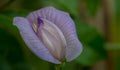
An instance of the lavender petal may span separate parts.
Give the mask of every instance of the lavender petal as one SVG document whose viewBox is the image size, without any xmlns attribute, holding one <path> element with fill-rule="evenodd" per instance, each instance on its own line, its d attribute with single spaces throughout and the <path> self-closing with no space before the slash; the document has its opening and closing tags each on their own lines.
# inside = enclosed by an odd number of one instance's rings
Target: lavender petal
<svg viewBox="0 0 120 70">
<path fill-rule="evenodd" d="M 56 64 L 60 64 L 62 62 L 60 62 L 51 55 L 51 54 L 45 47 L 36 35 L 33 30 L 31 26 L 30 25 L 30 24 L 26 18 L 20 17 L 15 17 L 14 20 L 14 26 L 15 24 L 18 28 L 22 37 L 27 45 L 36 55 L 42 59 Z"/>
<path fill-rule="evenodd" d="M 38 16 L 42 16 L 41 17 L 52 22 L 57 26 L 60 28 L 63 33 L 65 37 L 67 42 L 66 53 L 66 57 L 67 61 L 70 61 L 76 58 L 82 51 L 82 46 L 79 40 L 78 40 L 76 32 L 74 23 L 72 19 L 70 17 L 68 13 L 60 11 L 52 7 L 48 7 L 41 9 L 33 12 L 29 14 L 27 18 L 29 18 L 27 19 L 32 21 L 30 22 L 35 22 L 34 18 L 35 20 Z"/>
</svg>

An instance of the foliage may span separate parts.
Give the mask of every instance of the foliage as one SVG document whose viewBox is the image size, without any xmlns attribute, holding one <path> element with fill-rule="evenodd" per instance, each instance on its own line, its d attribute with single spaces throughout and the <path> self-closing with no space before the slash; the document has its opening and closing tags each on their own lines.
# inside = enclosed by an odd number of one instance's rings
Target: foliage
<svg viewBox="0 0 120 70">
<path fill-rule="evenodd" d="M 69 12 L 73 19 L 74 19 L 78 35 L 78 37 L 83 44 L 84 49 L 81 55 L 75 60 L 73 62 L 67 63 L 66 64 L 65 70 L 71 70 L 79 68 L 77 66 L 79 65 L 81 70 L 84 66 L 85 67 L 89 66 L 102 59 L 104 59 L 108 56 L 104 47 L 105 42 L 103 38 L 94 27 L 90 25 L 81 19 L 79 17 L 79 1 L 77 0 L 18 0 L 18 1 L 16 0 L 15 5 L 14 3 L 12 4 L 8 7 L 6 7 L 0 11 L 0 70 L 46 70 L 53 69 L 53 65 L 46 62 L 40 59 L 31 52 L 26 46 L 21 38 L 17 29 L 12 23 L 13 23 L 13 17 L 16 16 L 25 16 L 32 10 L 38 9 L 45 6 L 49 6 L 51 5 L 59 9 Z M 85 0 L 87 7 L 88 12 L 94 16 L 97 10 L 96 10 L 100 4 L 100 1 L 96 0 Z M 17 9 L 15 8 L 17 7 Z M 17 3 L 17 6 L 16 5 Z"/>
</svg>

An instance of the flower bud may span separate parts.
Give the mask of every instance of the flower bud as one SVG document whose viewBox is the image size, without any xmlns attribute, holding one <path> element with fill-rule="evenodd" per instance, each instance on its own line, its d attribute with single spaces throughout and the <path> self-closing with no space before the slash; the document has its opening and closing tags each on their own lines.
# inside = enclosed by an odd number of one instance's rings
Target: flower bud
<svg viewBox="0 0 120 70">
<path fill-rule="evenodd" d="M 67 45 L 66 42 L 65 38 L 61 30 L 53 23 L 45 19 L 38 17 L 38 24 L 41 24 L 38 26 L 36 28 L 34 22 L 33 24 L 33 28 L 36 33 L 37 31 L 37 34 L 39 38 L 45 46 L 56 59 L 61 60 L 65 58 L 65 49 Z M 40 22 L 41 21 L 43 22 Z"/>
<path fill-rule="evenodd" d="M 27 45 L 31 50 L 34 53 L 40 58 L 49 62 L 55 63 L 56 64 L 60 64 L 62 60 L 66 59 L 67 62 L 71 61 L 77 57 L 82 51 L 82 46 L 79 40 L 78 39 L 76 32 L 74 23 L 72 19 L 70 17 L 68 13 L 61 11 L 58 10 L 52 7 L 47 7 L 30 13 L 26 18 L 22 17 L 15 17 L 14 20 L 14 26 L 15 24 L 18 28 L 23 39 Z"/>
</svg>

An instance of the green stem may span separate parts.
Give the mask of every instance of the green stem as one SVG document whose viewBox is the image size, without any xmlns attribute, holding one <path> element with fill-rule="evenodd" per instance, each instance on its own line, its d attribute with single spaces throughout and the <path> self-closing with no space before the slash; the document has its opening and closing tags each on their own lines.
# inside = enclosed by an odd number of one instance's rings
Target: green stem
<svg viewBox="0 0 120 70">
<path fill-rule="evenodd" d="M 64 62 L 61 64 L 55 65 L 55 70 L 63 70 L 65 65 L 65 62 Z"/>
</svg>

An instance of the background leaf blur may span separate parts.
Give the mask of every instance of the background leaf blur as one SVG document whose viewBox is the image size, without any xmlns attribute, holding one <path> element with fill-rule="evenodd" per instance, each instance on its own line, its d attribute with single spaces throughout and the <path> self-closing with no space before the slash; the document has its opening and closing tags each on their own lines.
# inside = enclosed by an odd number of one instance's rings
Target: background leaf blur
<svg viewBox="0 0 120 70">
<path fill-rule="evenodd" d="M 32 11 L 39 9 L 46 6 L 53 6 L 59 9 L 69 13 L 73 19 L 75 23 L 78 36 L 83 45 L 84 49 L 82 53 L 78 58 L 73 61 L 69 63 L 66 63 L 66 68 L 65 66 L 64 70 L 120 70 L 119 63 L 120 65 L 119 57 L 120 59 L 119 51 L 120 43 L 119 45 L 120 40 L 119 36 L 120 34 L 120 27 L 119 29 L 120 23 L 119 25 L 120 19 L 120 8 L 119 10 L 120 1 L 118 0 L 105 0 L 106 2 L 104 6 L 103 1 L 104 0 L 0 0 L 0 70 L 52 70 L 54 69 L 53 64 L 51 64 L 47 62 L 40 59 L 31 52 L 27 47 L 19 34 L 19 32 L 17 28 L 13 25 L 13 17 L 18 16 L 24 16 L 24 17 Z M 106 17 L 106 14 L 103 13 L 106 12 L 106 11 L 110 13 L 110 17 Z M 101 17 L 96 15 L 102 15 L 102 20 L 99 18 Z M 109 22 L 105 23 L 104 19 L 108 19 L 107 21 Z M 110 34 L 106 34 L 107 30 L 109 30 L 108 33 Z M 102 60 L 103 62 L 104 63 L 100 64 L 99 64 Z M 109 40 L 105 38 L 109 36 Z M 105 7 L 107 10 L 102 9 Z M 101 31 L 100 29 L 102 29 L 102 33 Z"/>
</svg>

